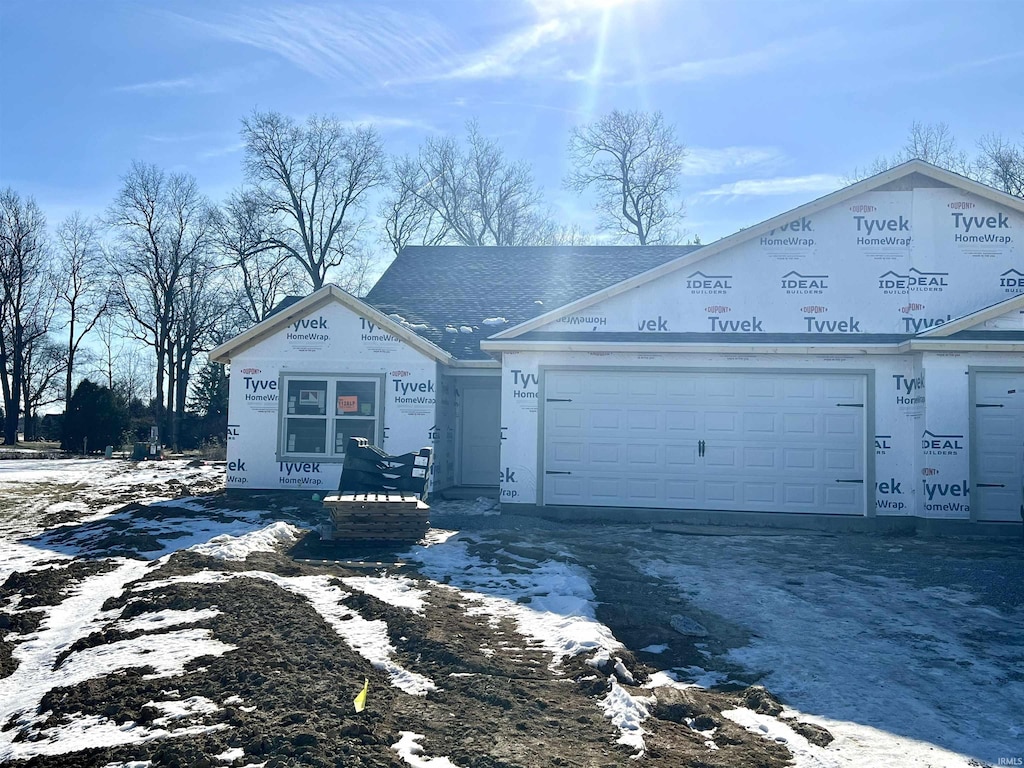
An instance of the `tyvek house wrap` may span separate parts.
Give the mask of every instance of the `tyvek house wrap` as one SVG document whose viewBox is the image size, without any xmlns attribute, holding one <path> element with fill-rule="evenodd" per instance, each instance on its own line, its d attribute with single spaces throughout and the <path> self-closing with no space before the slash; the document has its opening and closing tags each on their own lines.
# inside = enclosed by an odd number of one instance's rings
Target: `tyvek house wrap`
<svg viewBox="0 0 1024 768">
<path fill-rule="evenodd" d="M 251 488 L 332 491 L 338 487 L 342 467 L 340 458 L 290 457 L 282 455 L 280 403 L 283 376 L 299 374 L 381 377 L 381 448 L 391 453 L 401 453 L 432 445 L 436 432 L 437 363 L 366 318 L 334 302 L 301 316 L 293 318 L 290 324 L 232 357 L 229 411 L 227 487 L 231 489 Z"/>
<path fill-rule="evenodd" d="M 969 384 L 976 368 L 1024 369 L 1021 355 L 963 351 L 860 355 L 855 349 L 860 334 L 887 335 L 890 343 L 922 333 L 1022 292 L 1018 239 L 1024 231 L 1024 215 L 955 187 L 924 187 L 911 190 L 869 192 L 808 216 L 797 216 L 774 230 L 543 325 L 529 337 L 585 340 L 591 334 L 629 334 L 629 341 L 651 343 L 651 353 L 504 351 L 503 358 L 502 500 L 513 503 L 543 503 L 538 497 L 538 386 L 545 366 L 745 369 L 874 370 L 874 423 L 868 425 L 874 472 L 868 514 L 970 519 L 972 514 L 970 434 L 972 411 Z M 800 346 L 850 341 L 851 353 L 835 348 L 816 354 L 796 355 L 766 346 L 765 354 L 729 354 L 722 350 L 688 354 L 657 352 L 658 340 L 682 342 L 688 338 L 674 334 L 701 334 L 691 341 L 726 344 L 739 333 L 750 346 L 763 334 L 767 345 L 785 343 L 785 334 L 800 334 Z M 980 323 L 978 331 L 1022 330 L 1024 319 L 1017 311 Z M 982 519 L 1016 519 L 1012 510 Z"/>
</svg>

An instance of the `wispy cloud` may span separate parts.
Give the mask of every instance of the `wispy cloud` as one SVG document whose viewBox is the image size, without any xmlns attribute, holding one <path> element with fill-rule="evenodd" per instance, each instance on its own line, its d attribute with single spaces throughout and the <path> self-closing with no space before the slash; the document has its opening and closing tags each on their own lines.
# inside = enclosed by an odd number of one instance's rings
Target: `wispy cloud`
<svg viewBox="0 0 1024 768">
<path fill-rule="evenodd" d="M 843 45 L 843 39 L 832 30 L 820 30 L 815 35 L 775 41 L 761 47 L 724 56 L 708 57 L 679 62 L 655 68 L 640 74 L 631 84 L 658 82 L 698 82 L 714 78 L 739 77 L 765 71 L 779 66 L 834 51 Z"/>
<path fill-rule="evenodd" d="M 222 40 L 254 47 L 281 57 L 302 71 L 326 80 L 344 79 L 368 85 L 412 75 L 425 69 L 437 69 L 441 62 L 452 60 L 451 35 L 432 18 L 412 11 L 399 12 L 377 5 L 341 4 L 323 7 L 301 4 L 283 4 L 275 7 L 247 8 L 244 13 L 224 15 L 208 20 L 167 14 L 203 34 Z"/>
<path fill-rule="evenodd" d="M 200 152 L 198 156 L 201 159 L 212 159 L 239 152 L 244 149 L 245 143 L 241 141 L 236 141 L 229 144 L 222 145 Z"/>
<path fill-rule="evenodd" d="M 389 116 L 374 114 L 363 114 L 344 122 L 348 126 L 353 127 L 361 125 L 370 125 L 381 130 L 412 130 L 424 132 L 438 132 L 438 127 L 426 120 L 413 117 Z"/>
<path fill-rule="evenodd" d="M 755 197 L 832 192 L 844 185 L 840 176 L 829 174 L 809 174 L 809 175 L 789 177 L 778 177 L 766 179 L 749 179 L 730 183 L 699 193 L 703 197 L 728 197 L 751 196 Z"/>
<path fill-rule="evenodd" d="M 157 79 L 113 87 L 114 92 L 152 94 L 158 95 L 176 91 L 189 91 L 208 94 L 224 92 L 256 80 L 266 75 L 268 69 L 271 65 L 266 62 L 242 67 L 234 67 L 169 79 Z"/>
<path fill-rule="evenodd" d="M 786 157 L 780 150 L 770 147 L 737 146 L 719 148 L 689 147 L 683 163 L 682 174 L 689 176 L 707 176 L 724 174 L 751 167 L 780 164 Z"/>
</svg>

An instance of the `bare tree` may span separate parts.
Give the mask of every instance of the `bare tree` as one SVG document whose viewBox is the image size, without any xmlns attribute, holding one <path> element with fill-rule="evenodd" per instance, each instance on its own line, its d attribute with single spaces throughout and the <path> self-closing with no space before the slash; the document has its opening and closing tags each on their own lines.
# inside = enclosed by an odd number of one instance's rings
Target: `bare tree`
<svg viewBox="0 0 1024 768">
<path fill-rule="evenodd" d="M 277 220 L 278 226 L 268 236 L 270 245 L 280 248 L 301 265 L 307 274 L 314 290 L 323 286 L 328 271 L 342 263 L 356 242 L 365 223 L 361 210 L 367 193 L 385 180 L 384 155 L 380 139 L 372 127 L 347 128 L 334 116 L 311 116 L 303 126 L 276 112 L 254 113 L 243 121 L 242 136 L 246 145 L 244 167 L 258 200 Z"/>
<path fill-rule="evenodd" d="M 163 431 L 169 427 L 172 445 L 176 445 L 181 412 L 176 407 L 175 389 L 182 379 L 180 337 L 184 336 L 189 344 L 197 343 L 194 336 L 182 324 L 187 307 L 196 312 L 190 292 L 209 283 L 195 280 L 195 275 L 215 268 L 209 254 L 214 216 L 212 206 L 199 191 L 194 178 L 185 174 L 166 174 L 155 166 L 136 162 L 122 181 L 122 186 L 108 212 L 108 222 L 115 229 L 118 247 L 113 254 L 112 270 L 119 303 L 130 321 L 135 339 L 153 348 L 156 362 L 154 417 Z"/>
<path fill-rule="evenodd" d="M 467 123 L 465 147 L 461 147 L 454 137 L 428 137 L 415 158 L 406 156 L 392 160 L 390 193 L 382 203 L 380 213 L 385 222 L 385 236 L 396 254 L 406 245 L 414 243 L 427 245 L 452 244 L 475 246 L 540 244 L 552 229 L 550 218 L 542 208 L 542 195 L 528 163 L 509 161 L 497 141 L 483 136 L 475 120 Z"/>
<path fill-rule="evenodd" d="M 65 357 L 66 361 L 64 399 L 65 404 L 70 402 L 76 357 L 83 340 L 110 307 L 110 295 L 103 254 L 101 250 L 96 226 L 77 211 L 60 223 L 56 235 L 57 254 L 54 287 L 56 299 L 61 306 L 61 314 L 65 320 L 66 336 Z"/>
<path fill-rule="evenodd" d="M 1024 142 L 1014 144 L 998 135 L 990 135 L 983 138 L 979 143 L 980 154 L 976 166 L 981 179 L 986 183 L 1009 194 L 1024 198 Z"/>
<path fill-rule="evenodd" d="M 274 244 L 276 220 L 252 192 L 239 191 L 232 194 L 220 208 L 215 231 L 216 241 L 228 264 L 233 268 L 228 274 L 232 292 L 238 297 L 233 308 L 242 315 L 234 321 L 236 326 L 248 326 L 262 321 L 286 295 L 304 292 L 301 278 L 295 274 L 296 263 L 286 250 Z"/>
<path fill-rule="evenodd" d="M 593 123 L 575 127 L 572 131 L 569 144 L 569 158 L 573 168 L 564 181 L 566 188 L 580 193 L 593 189 L 597 197 L 596 209 L 601 217 L 601 228 L 614 233 L 620 238 L 634 238 L 641 246 L 675 241 L 674 224 L 685 215 L 682 203 L 673 199 L 677 193 L 679 176 L 686 153 L 685 147 L 677 140 L 674 127 L 665 123 L 662 112 L 614 111 Z"/>
<path fill-rule="evenodd" d="M 63 375 L 67 368 L 66 349 L 63 344 L 52 341 L 48 336 L 42 335 L 35 338 L 26 349 L 23 381 L 24 413 L 24 435 L 26 440 L 33 440 L 36 436 L 37 419 L 39 409 L 64 399 Z"/>
<path fill-rule="evenodd" d="M 977 178 L 977 168 L 965 151 L 960 148 L 950 128 L 945 122 L 929 123 L 913 121 L 902 148 L 892 156 L 878 156 L 868 168 L 857 168 L 844 180 L 849 184 L 882 172 L 911 160 L 918 159 L 971 178 Z"/>
<path fill-rule="evenodd" d="M 24 384 L 26 376 L 26 358 L 33 342 L 45 336 L 52 313 L 53 296 L 49 286 L 45 216 L 32 198 L 23 199 L 12 189 L 8 188 L 0 192 L 0 310 L 0 380 L 4 401 L 4 439 L 8 445 L 16 443 L 19 417 L 24 403 Z"/>
</svg>

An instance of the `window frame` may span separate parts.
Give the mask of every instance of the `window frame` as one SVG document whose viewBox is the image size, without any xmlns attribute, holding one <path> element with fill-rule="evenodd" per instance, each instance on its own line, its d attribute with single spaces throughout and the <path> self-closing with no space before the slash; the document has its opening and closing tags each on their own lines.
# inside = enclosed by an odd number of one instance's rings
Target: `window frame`
<svg viewBox="0 0 1024 768">
<path fill-rule="evenodd" d="M 340 451 L 334 450 L 336 437 L 336 419 L 346 418 L 372 422 L 374 426 L 375 442 L 383 444 L 385 405 L 385 375 L 381 373 L 368 373 L 354 372 L 336 373 L 293 371 L 280 371 L 278 382 L 279 399 L 276 450 L 277 462 L 302 461 L 329 463 L 342 463 L 344 459 L 344 448 Z M 337 409 L 336 395 L 338 382 L 368 382 L 374 384 L 376 403 L 374 416 L 363 416 L 339 413 Z M 326 422 L 325 453 L 312 453 L 287 450 L 289 418 Z M 326 384 L 325 414 L 288 414 L 289 382 L 304 381 Z"/>
</svg>

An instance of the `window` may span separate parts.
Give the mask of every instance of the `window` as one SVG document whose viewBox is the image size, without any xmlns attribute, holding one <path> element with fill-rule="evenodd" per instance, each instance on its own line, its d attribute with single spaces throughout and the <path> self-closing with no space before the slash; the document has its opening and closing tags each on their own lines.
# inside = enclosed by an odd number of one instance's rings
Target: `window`
<svg viewBox="0 0 1024 768">
<path fill-rule="evenodd" d="M 283 438 L 282 455 L 290 457 L 315 457 L 323 460 L 342 459 L 349 437 L 364 437 L 372 444 L 378 444 L 380 432 L 380 391 L 381 381 L 379 377 L 335 377 L 303 375 L 285 377 L 283 384 Z"/>
</svg>

